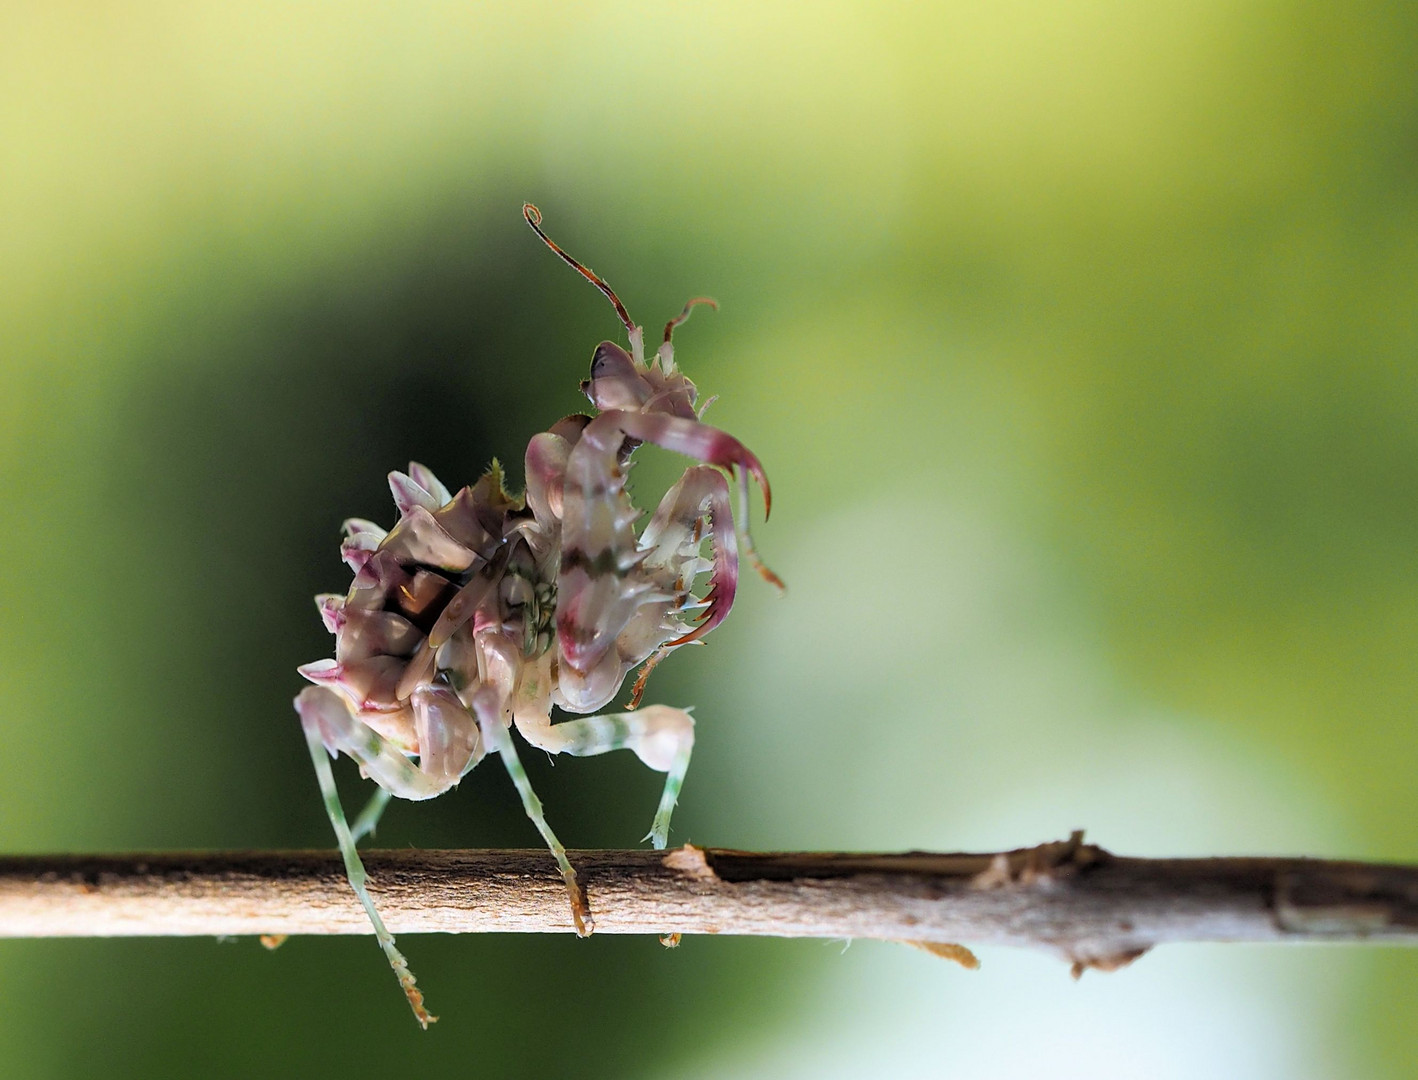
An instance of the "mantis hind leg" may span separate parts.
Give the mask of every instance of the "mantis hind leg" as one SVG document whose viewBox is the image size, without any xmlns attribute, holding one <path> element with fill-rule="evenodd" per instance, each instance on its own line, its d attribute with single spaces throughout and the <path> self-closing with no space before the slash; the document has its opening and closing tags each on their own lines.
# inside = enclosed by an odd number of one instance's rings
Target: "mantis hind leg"
<svg viewBox="0 0 1418 1080">
<path fill-rule="evenodd" d="M 576 756 L 593 756 L 621 749 L 631 749 L 648 767 L 666 774 L 666 780 L 648 838 L 657 850 L 667 846 L 670 822 L 687 769 L 694 743 L 694 722 L 685 710 L 653 704 L 633 713 L 611 714 L 571 720 L 552 725 L 548 716 L 518 714 L 517 726 L 529 743 L 550 753 L 564 753 Z"/>
<path fill-rule="evenodd" d="M 373 926 L 378 943 L 389 962 L 417 1020 L 424 1029 L 437 1020 L 425 1008 L 422 994 L 404 956 L 396 948 L 394 938 L 387 929 L 366 887 L 367 873 L 356 849 L 356 839 L 349 826 L 338 794 L 325 743 L 322 720 L 328 720 L 336 709 L 349 715 L 342 700 L 331 691 L 311 687 L 302 692 L 296 701 L 325 807 L 334 830 L 350 884 Z M 364 822 L 376 801 L 372 800 L 369 808 L 360 815 L 359 823 Z"/>
<path fill-rule="evenodd" d="M 358 844 L 365 836 L 372 836 L 375 832 L 384 812 L 393 796 L 390 791 L 382 787 L 376 787 L 375 792 L 350 827 L 353 843 Z"/>
</svg>

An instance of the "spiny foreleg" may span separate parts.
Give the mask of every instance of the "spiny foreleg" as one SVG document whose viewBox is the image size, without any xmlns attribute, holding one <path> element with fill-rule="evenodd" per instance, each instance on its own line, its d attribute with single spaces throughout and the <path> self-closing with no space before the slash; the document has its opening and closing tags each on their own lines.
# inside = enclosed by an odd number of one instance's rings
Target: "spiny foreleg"
<svg viewBox="0 0 1418 1080">
<path fill-rule="evenodd" d="M 587 416 L 576 414 L 564 418 L 547 431 L 534 436 L 529 443 L 525 458 L 526 489 L 525 496 L 528 507 L 533 510 L 535 519 L 545 527 L 560 523 L 563 513 L 563 502 L 566 468 L 572 448 L 591 419 Z"/>
<path fill-rule="evenodd" d="M 560 564 L 557 577 L 556 628 L 559 661 L 558 682 L 563 704 L 572 712 L 589 713 L 604 706 L 619 689 L 626 669 L 615 646 L 618 638 L 648 601 L 673 599 L 638 571 L 645 554 L 638 550 L 634 524 L 639 515 L 625 491 L 625 473 L 618 456 L 623 437 L 612 428 L 601 427 L 601 438 L 588 442 L 587 437 L 600 423 L 592 420 L 568 455 L 564 480 Z"/>
<path fill-rule="evenodd" d="M 771 490 L 761 463 L 738 439 L 721 430 L 697 421 L 663 414 L 616 410 L 603 413 L 588 425 L 572 458 L 573 463 L 593 446 L 601 453 L 616 453 L 625 437 L 650 443 L 734 473 L 739 487 L 739 512 L 734 523 L 739 543 L 745 556 L 763 578 L 781 590 L 784 583 L 759 559 L 748 526 L 748 479 L 751 475 L 763 491 L 766 518 L 771 511 Z"/>
<path fill-rule="evenodd" d="M 688 592 L 703 564 L 699 553 L 702 542 L 701 522 L 707 517 L 713 548 L 710 583 L 701 603 L 700 622 L 690 630 L 654 648 L 633 685 L 628 708 L 635 709 L 639 705 L 650 673 L 669 653 L 686 644 L 701 639 L 727 616 L 735 599 L 738 577 L 738 552 L 727 485 L 721 472 L 709 466 L 696 466 L 688 469 L 662 500 L 657 511 L 641 535 L 640 546 L 646 553 L 644 568 L 671 574 L 685 599 L 694 599 Z M 621 651 L 633 655 L 644 655 L 632 641 Z M 681 612 L 689 606 L 681 600 Z"/>
<path fill-rule="evenodd" d="M 644 564 L 647 569 L 664 568 L 682 578 L 687 591 L 700 564 L 699 550 L 702 542 L 701 521 L 707 517 L 714 555 L 708 592 L 703 597 L 704 608 L 699 624 L 687 634 L 668 643 L 664 648 L 672 648 L 703 637 L 727 616 L 733 605 L 738 581 L 738 552 L 727 484 L 722 474 L 708 465 L 689 468 L 666 494 L 640 538 L 640 548 L 646 552 Z"/>
</svg>

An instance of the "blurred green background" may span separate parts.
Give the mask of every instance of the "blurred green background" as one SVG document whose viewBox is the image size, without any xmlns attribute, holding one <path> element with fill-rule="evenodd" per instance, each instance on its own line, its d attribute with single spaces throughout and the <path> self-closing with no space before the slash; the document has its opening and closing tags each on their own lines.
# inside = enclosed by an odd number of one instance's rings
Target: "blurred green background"
<svg viewBox="0 0 1418 1080">
<path fill-rule="evenodd" d="M 746 847 L 992 849 L 1057 838 L 1082 825 L 1104 846 L 1134 854 L 1286 853 L 1418 859 L 1418 307 L 1418 10 L 1406 4 L 1269 2 L 655 3 L 187 3 L 10 3 L 0 14 L 0 478 L 5 520 L 0 848 L 13 852 L 333 846 L 294 714 L 295 666 L 330 652 L 310 595 L 346 587 L 337 527 L 347 515 L 393 520 L 384 475 L 416 457 L 456 487 L 498 454 L 518 478 L 527 438 L 573 410 L 594 343 L 621 333 L 609 305 L 538 244 L 518 215 L 523 198 L 539 203 L 552 236 L 605 275 L 651 332 L 692 294 L 719 298 L 677 335 L 681 363 L 770 472 L 776 513 L 756 534 L 788 597 L 746 578 L 734 619 L 656 672 L 648 699 L 695 706 L 700 732 L 674 839 Z M 1174 947 L 1075 986 L 1055 960 L 991 949 L 975 975 L 893 945 L 692 939 L 671 954 L 651 939 L 403 938 L 440 1024 L 421 1034 L 370 940 L 300 938 L 269 954 L 251 940 L 0 941 L 0 1072 L 12 1077 L 365 1075 L 452 1070 L 488 1076 L 1411 1076 L 1418 954 L 1353 948 Z M 554 824 L 571 846 L 632 846 L 647 828 L 659 782 L 626 754 L 590 761 L 528 761 Z M 390 809 L 380 845 L 536 845 L 503 773 L 483 767 L 445 799 Z M 644 502 L 684 464 L 663 453 L 636 472 Z"/>
</svg>

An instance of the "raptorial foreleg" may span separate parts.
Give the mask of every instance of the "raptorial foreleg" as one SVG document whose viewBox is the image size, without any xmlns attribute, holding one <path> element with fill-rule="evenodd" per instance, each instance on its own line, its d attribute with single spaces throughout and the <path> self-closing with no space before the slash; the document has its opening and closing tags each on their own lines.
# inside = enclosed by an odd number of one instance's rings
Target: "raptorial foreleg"
<svg viewBox="0 0 1418 1080">
<path fill-rule="evenodd" d="M 686 711 L 663 705 L 653 705 L 632 713 L 612 714 L 569 720 L 553 725 L 545 714 L 519 711 L 516 715 L 517 728 L 530 744 L 551 753 L 565 753 L 574 756 L 594 756 L 620 749 L 631 749 L 649 768 L 666 774 L 665 786 L 647 839 L 658 849 L 666 847 L 671 817 L 687 770 L 694 743 L 694 722 Z"/>
<path fill-rule="evenodd" d="M 707 515 L 713 550 L 709 588 L 702 598 L 698 624 L 682 634 L 654 647 L 634 683 L 627 708 L 634 709 L 639 705 L 650 673 L 671 651 L 702 638 L 728 615 L 735 599 L 738 577 L 738 551 L 727 485 L 722 474 L 711 466 L 691 467 L 666 494 L 640 538 L 646 569 L 664 569 L 675 575 L 687 595 L 693 578 L 704 566 L 699 550 L 704 537 L 700 525 Z M 644 654 L 634 641 L 620 651 L 633 656 Z"/>
<path fill-rule="evenodd" d="M 708 591 L 702 600 L 705 605 L 699 624 L 687 634 L 667 644 L 665 648 L 673 648 L 704 636 L 727 616 L 733 605 L 738 581 L 738 552 L 727 484 L 722 474 L 708 465 L 689 468 L 664 497 L 651 520 L 642 532 L 639 547 L 646 552 L 644 565 L 648 568 L 665 567 L 679 575 L 688 566 L 690 579 L 698 566 L 699 550 L 702 542 L 701 521 L 707 514 L 714 555 Z"/>
<path fill-rule="evenodd" d="M 601 414 L 584 431 L 581 442 L 572 453 L 570 464 L 573 470 L 593 452 L 615 455 L 625 437 L 653 444 L 734 473 L 738 483 L 740 506 L 734 525 L 744 555 L 765 580 L 782 590 L 784 584 L 758 557 L 748 525 L 748 477 L 752 476 L 763 491 L 766 518 L 771 511 L 771 490 L 763 467 L 755 455 L 739 440 L 723 431 L 698 421 L 660 413 L 645 413 L 626 410 L 613 410 Z"/>
</svg>

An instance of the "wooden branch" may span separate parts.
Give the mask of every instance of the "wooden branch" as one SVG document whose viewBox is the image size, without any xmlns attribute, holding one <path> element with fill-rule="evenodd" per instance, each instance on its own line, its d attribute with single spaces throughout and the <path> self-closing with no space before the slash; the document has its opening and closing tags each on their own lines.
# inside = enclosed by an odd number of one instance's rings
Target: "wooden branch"
<svg viewBox="0 0 1418 1080">
<path fill-rule="evenodd" d="M 929 947 L 951 942 L 1032 946 L 1051 950 L 1082 968 L 1118 968 L 1157 944 L 1187 941 L 1360 941 L 1418 944 L 1418 867 L 1284 858 L 1141 859 L 1115 856 L 1074 834 L 1069 840 L 995 854 L 757 853 L 687 847 L 669 851 L 581 851 L 570 853 L 595 914 L 597 932 L 621 934 L 724 934 L 903 940 Z M 321 852 L 0 857 L 0 937 L 88 936 L 362 934 L 371 930 L 335 855 Z M 573 932 L 565 890 L 551 858 L 541 850 L 373 851 L 364 854 L 372 892 L 392 932 Z"/>
</svg>

